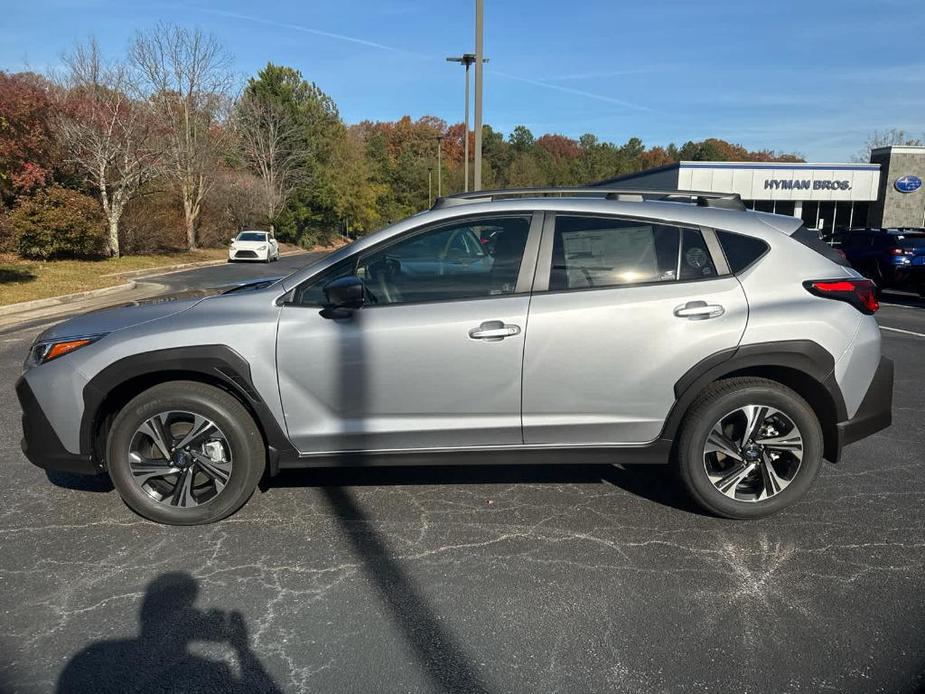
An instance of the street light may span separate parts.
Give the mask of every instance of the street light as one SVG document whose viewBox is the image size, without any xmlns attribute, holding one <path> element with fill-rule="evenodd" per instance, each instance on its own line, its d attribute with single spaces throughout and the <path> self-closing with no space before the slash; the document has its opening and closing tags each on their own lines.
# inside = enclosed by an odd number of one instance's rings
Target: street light
<svg viewBox="0 0 925 694">
<path fill-rule="evenodd" d="M 446 57 L 447 62 L 454 62 L 462 64 L 465 68 L 465 105 L 464 126 L 465 130 L 464 139 L 464 191 L 469 192 L 469 137 L 470 129 L 469 125 L 470 103 L 470 86 L 469 69 L 471 65 L 475 63 L 477 57 L 472 53 L 466 53 L 457 57 Z M 484 58 L 482 62 L 488 62 L 489 58 Z"/>
</svg>

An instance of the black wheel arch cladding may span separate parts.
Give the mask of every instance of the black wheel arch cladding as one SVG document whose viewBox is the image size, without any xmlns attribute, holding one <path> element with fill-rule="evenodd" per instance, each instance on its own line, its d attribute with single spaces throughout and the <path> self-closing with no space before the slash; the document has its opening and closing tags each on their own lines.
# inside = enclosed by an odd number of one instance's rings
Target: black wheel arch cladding
<svg viewBox="0 0 925 694">
<path fill-rule="evenodd" d="M 768 377 L 792 388 L 809 402 L 822 426 L 825 443 L 825 457 L 833 462 L 839 459 L 840 449 L 837 424 L 848 419 L 847 409 L 840 389 L 834 375 L 835 358 L 817 343 L 810 340 L 788 340 L 750 344 L 720 351 L 707 357 L 694 366 L 675 383 L 674 389 L 676 400 L 666 420 L 661 438 L 673 440 L 676 436 L 686 413 L 698 396 L 714 381 L 735 375 L 751 375 Z"/>
<path fill-rule="evenodd" d="M 222 388 L 232 393 L 253 415 L 268 447 L 268 469 L 272 475 L 278 470 L 278 458 L 295 453 L 290 441 L 265 402 L 254 386 L 249 362 L 228 345 L 217 344 L 163 349 L 131 355 L 112 363 L 94 376 L 86 385 L 83 392 L 84 408 L 80 426 L 80 451 L 84 454 L 97 454 L 97 438 L 108 417 L 114 415 L 113 409 L 124 404 L 142 389 L 170 380 L 199 380 Z"/>
</svg>

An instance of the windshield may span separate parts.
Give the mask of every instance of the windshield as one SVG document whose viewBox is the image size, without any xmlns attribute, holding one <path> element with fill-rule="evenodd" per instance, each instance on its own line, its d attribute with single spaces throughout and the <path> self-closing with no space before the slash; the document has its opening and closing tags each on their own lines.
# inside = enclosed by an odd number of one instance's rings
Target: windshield
<svg viewBox="0 0 925 694">
<path fill-rule="evenodd" d="M 241 232 L 237 237 L 237 241 L 254 241 L 259 242 L 267 240 L 267 236 L 266 232 Z"/>
</svg>

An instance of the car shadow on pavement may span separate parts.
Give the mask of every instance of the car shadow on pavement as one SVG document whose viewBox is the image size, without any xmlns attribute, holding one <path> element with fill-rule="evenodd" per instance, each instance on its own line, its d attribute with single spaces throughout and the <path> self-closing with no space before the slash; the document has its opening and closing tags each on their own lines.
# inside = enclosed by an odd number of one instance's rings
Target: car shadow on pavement
<svg viewBox="0 0 925 694">
<path fill-rule="evenodd" d="M 880 303 L 889 304 L 911 308 L 925 308 L 925 297 L 921 297 L 911 292 L 895 292 L 888 289 L 882 292 L 880 296 Z"/>
<path fill-rule="evenodd" d="M 46 470 L 45 473 L 49 482 L 61 488 L 73 490 L 90 492 L 105 493 L 113 491 L 114 487 L 108 474 L 90 475 L 69 473 L 65 472 L 50 470 Z"/>
<path fill-rule="evenodd" d="M 458 466 L 418 467 L 352 467 L 283 470 L 275 477 L 264 480 L 264 490 L 280 487 L 354 487 L 387 486 L 551 484 L 584 484 L 607 483 L 631 494 L 668 507 L 698 515 L 706 515 L 687 496 L 672 469 L 662 465 L 590 465 L 566 464 Z"/>
<path fill-rule="evenodd" d="M 277 693 L 281 691 L 250 648 L 248 632 L 242 615 L 238 611 L 200 610 L 194 606 L 199 590 L 199 583 L 185 571 L 161 574 L 148 585 L 140 606 L 140 629 L 137 638 L 93 642 L 70 659 L 56 682 L 59 694 L 122 692 L 243 692 Z M 225 661 L 197 655 L 189 650 L 190 645 L 197 642 L 218 645 L 232 650 L 238 667 L 233 668 Z"/>
</svg>

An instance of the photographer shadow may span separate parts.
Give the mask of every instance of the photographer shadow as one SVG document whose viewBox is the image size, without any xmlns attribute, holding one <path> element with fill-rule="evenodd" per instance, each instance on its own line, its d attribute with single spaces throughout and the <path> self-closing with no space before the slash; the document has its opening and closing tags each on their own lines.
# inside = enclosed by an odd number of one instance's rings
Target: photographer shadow
<svg viewBox="0 0 925 694">
<path fill-rule="evenodd" d="M 185 572 L 174 572 L 159 575 L 147 587 L 140 609 L 140 631 L 137 638 L 94 642 L 70 659 L 59 677 L 57 687 L 58 693 L 97 692 L 253 692 L 281 692 L 250 648 L 246 625 L 240 613 L 197 609 L 194 605 L 199 589 L 197 581 Z M 233 648 L 238 668 L 231 667 L 228 662 L 195 655 L 188 647 L 194 642 L 223 644 Z"/>
</svg>

